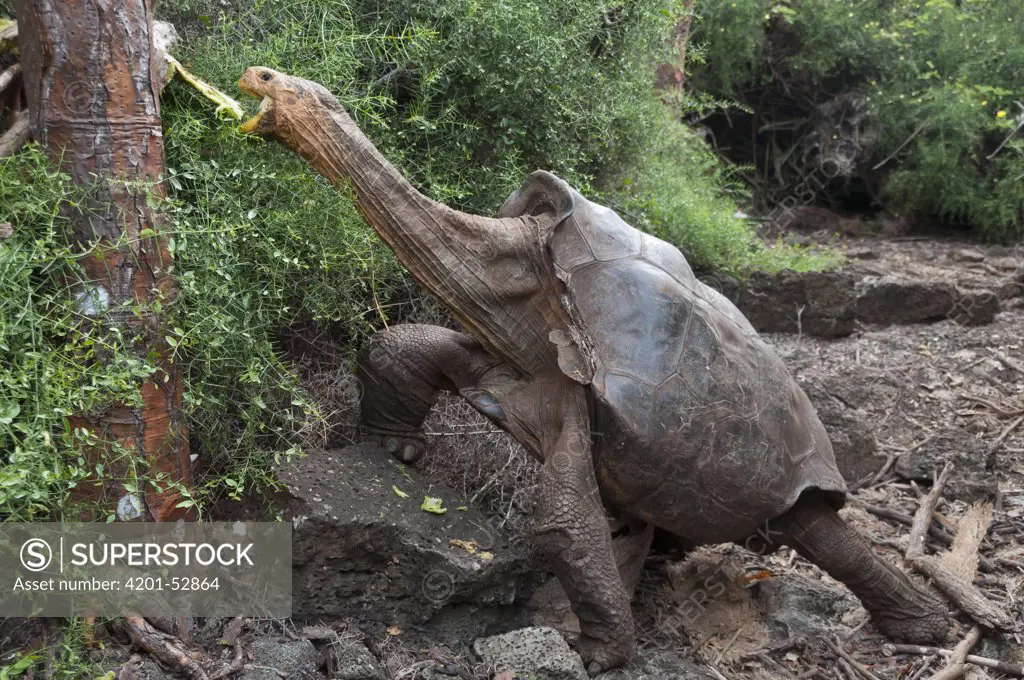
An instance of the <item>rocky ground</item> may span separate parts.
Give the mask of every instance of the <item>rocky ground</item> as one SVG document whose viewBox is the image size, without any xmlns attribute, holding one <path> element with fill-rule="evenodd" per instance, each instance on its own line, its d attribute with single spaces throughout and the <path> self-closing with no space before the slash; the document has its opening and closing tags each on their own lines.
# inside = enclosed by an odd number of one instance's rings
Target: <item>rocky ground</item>
<svg viewBox="0 0 1024 680">
<path fill-rule="evenodd" d="M 1024 286 L 1024 253 L 951 241 L 858 239 L 841 243 L 852 263 L 838 273 L 761 277 L 742 289 L 723 278 L 707 281 L 732 297 L 779 351 L 815 404 L 831 435 L 840 467 L 855 492 L 843 513 L 893 563 L 902 566 L 911 518 L 942 466 L 952 462 L 926 552 L 945 555 L 964 518 L 992 515 L 973 584 L 1013 621 L 1005 633 L 988 632 L 971 652 L 984 659 L 966 669 L 970 678 L 1024 677 Z M 273 503 L 295 522 L 295 616 L 292 621 L 208 620 L 187 636 L 211 669 L 236 661 L 237 679 L 340 678 L 345 680 L 455 678 L 567 680 L 587 677 L 571 645 L 579 627 L 525 536 L 534 468 L 518 448 L 454 402 L 443 402 L 430 423 L 432 446 L 421 469 L 406 469 L 376 449 L 357 446 L 317 454 L 279 471 L 285 488 Z M 902 679 L 930 677 L 946 663 L 934 649 L 916 653 L 892 646 L 874 630 L 861 606 L 844 588 L 787 549 L 760 556 L 732 546 L 710 546 L 685 555 L 654 552 L 634 601 L 639 647 L 631 665 L 605 675 L 610 680 L 689 678 L 779 678 Z M 318 379 L 338 396 L 338 445 L 346 443 L 353 413 L 351 386 L 341 375 Z M 121 678 L 174 678 L 177 671 L 146 657 L 132 657 Z M 961 614 L 946 650 L 966 635 L 972 622 Z M 703 587 L 711 573 L 724 584 L 711 598 Z M 439 499 L 438 514 L 421 509 L 425 497 Z M 245 508 L 232 508 L 224 516 L 246 516 Z"/>
</svg>

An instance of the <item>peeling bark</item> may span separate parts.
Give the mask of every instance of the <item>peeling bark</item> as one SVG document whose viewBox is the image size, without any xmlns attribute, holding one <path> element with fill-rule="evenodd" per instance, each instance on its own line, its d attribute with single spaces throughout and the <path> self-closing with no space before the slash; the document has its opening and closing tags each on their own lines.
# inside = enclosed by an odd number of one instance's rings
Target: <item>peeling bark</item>
<svg viewBox="0 0 1024 680">
<path fill-rule="evenodd" d="M 89 450 L 89 468 L 102 461 L 107 479 L 79 485 L 76 500 L 98 502 L 97 511 L 107 511 L 127 494 L 119 479 L 132 479 L 130 463 L 115 453 L 115 443 L 144 461 L 148 477 L 164 476 L 169 481 L 191 484 L 187 431 L 181 413 L 182 379 L 166 340 L 166 311 L 177 293 L 161 217 L 151 206 L 148 196 L 165 197 L 166 189 L 159 179 L 165 164 L 160 118 L 158 64 L 152 45 L 153 0 L 18 0 L 21 57 L 33 136 L 76 184 L 89 188 L 88 209 L 66 208 L 73 221 L 75 243 L 90 254 L 81 261 L 92 290 L 81 291 L 83 300 L 93 300 L 89 322 L 130 339 L 139 358 L 150 358 L 160 370 L 140 386 L 140 406 L 116 403 L 100 414 L 80 414 L 71 419 L 71 427 L 86 427 L 106 443 Z M 140 485 L 142 518 L 163 521 L 189 516 L 190 510 L 175 507 L 182 496 L 162 483 L 162 491 Z"/>
</svg>

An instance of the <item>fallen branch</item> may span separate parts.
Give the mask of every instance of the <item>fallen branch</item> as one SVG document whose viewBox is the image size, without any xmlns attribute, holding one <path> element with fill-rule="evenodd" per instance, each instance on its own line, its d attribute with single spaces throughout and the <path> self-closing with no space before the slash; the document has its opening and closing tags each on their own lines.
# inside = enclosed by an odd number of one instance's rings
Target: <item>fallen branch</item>
<svg viewBox="0 0 1024 680">
<path fill-rule="evenodd" d="M 10 126 L 8 130 L 0 137 L 0 158 L 4 158 L 12 155 L 18 151 L 27 141 L 30 135 L 29 116 L 20 114 Z"/>
<path fill-rule="evenodd" d="M 987 599 L 978 588 L 960 579 L 958 575 L 933 557 L 921 555 L 907 560 L 912 567 L 932 580 L 935 586 L 975 622 L 989 629 L 1005 630 L 1013 626 L 1010 618 L 999 608 Z"/>
<path fill-rule="evenodd" d="M 14 82 L 21 73 L 21 67 L 20 63 L 17 63 L 12 66 L 0 74 L 0 92 L 2 92 Z"/>
<path fill-rule="evenodd" d="M 115 625 L 131 639 L 133 646 L 146 652 L 161 662 L 177 669 L 185 675 L 190 680 L 209 680 L 208 676 L 192 656 L 178 644 L 177 639 L 159 631 L 151 626 L 144 618 L 136 616 L 126 616 L 115 621 Z"/>
<path fill-rule="evenodd" d="M 979 504 L 971 508 L 959 522 L 953 549 L 944 556 L 944 561 L 924 555 L 923 541 L 924 531 L 938 503 L 943 481 L 951 468 L 947 463 L 931 492 L 923 499 L 916 515 L 912 534 L 918 537 L 918 543 L 913 543 L 907 547 L 907 560 L 911 566 L 932 579 L 933 583 L 977 623 L 951 653 L 946 667 L 931 677 L 931 680 L 958 680 L 969 670 L 965 658 L 982 637 L 981 625 L 992 628 L 1007 627 L 1011 624 L 1010 618 L 986 599 L 972 584 L 978 565 L 977 553 L 992 521 L 992 507 L 987 504 Z"/>
<path fill-rule="evenodd" d="M 965 662 L 991 669 L 1001 673 L 1018 677 L 1024 677 L 1024 666 L 1020 666 L 1003 662 L 998 660 L 969 654 L 964 658 Z M 912 654 L 926 656 L 940 655 L 944 657 L 952 656 L 952 651 L 935 647 L 901 644 L 896 644 L 891 646 L 894 654 Z"/>
</svg>

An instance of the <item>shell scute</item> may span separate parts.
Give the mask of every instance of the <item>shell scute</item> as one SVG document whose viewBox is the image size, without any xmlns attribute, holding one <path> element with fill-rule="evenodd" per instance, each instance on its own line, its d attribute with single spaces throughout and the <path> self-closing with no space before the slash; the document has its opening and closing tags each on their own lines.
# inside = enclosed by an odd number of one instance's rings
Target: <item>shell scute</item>
<svg viewBox="0 0 1024 680">
<path fill-rule="evenodd" d="M 583 225 L 581 231 L 596 259 L 600 261 L 610 261 L 640 254 L 642 246 L 642 233 L 629 226 L 612 209 L 587 201 L 576 203 L 572 221 L 579 225 Z"/>
<path fill-rule="evenodd" d="M 686 339 L 685 331 L 690 317 L 689 299 L 680 296 L 678 284 L 660 269 L 641 260 L 627 259 L 588 267 L 578 271 L 571 279 L 570 288 L 574 304 L 584 319 L 600 319 L 600 323 L 588 323 L 588 331 L 599 353 L 600 364 L 608 371 L 629 375 L 642 382 L 657 385 L 676 372 Z"/>
</svg>

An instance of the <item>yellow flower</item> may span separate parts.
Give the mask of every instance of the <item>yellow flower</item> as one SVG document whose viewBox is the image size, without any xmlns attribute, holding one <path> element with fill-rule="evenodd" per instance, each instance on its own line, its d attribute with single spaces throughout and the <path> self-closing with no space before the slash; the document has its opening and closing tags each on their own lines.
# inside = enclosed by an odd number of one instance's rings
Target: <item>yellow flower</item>
<svg viewBox="0 0 1024 680">
<path fill-rule="evenodd" d="M 1006 111 L 1002 110 L 1001 110 L 996 113 L 996 117 L 1000 119 L 1002 119 L 1006 117 Z"/>
</svg>

